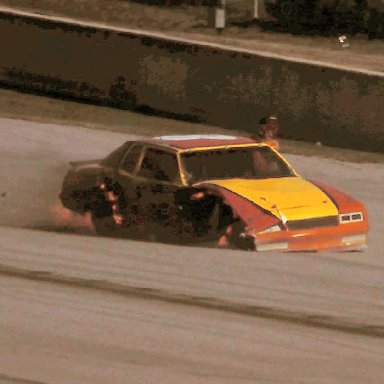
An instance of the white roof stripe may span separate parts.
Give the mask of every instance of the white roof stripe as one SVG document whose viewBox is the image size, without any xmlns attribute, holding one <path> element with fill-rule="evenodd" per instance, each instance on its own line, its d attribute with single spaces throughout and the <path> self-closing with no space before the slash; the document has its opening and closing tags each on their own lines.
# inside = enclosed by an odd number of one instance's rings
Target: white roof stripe
<svg viewBox="0 0 384 384">
<path fill-rule="evenodd" d="M 180 135 L 160 136 L 154 137 L 154 139 L 167 140 L 172 141 L 193 140 L 199 140 L 203 139 L 214 140 L 233 140 L 238 138 L 235 136 L 226 135 L 204 134 L 192 134 L 190 135 Z"/>
</svg>

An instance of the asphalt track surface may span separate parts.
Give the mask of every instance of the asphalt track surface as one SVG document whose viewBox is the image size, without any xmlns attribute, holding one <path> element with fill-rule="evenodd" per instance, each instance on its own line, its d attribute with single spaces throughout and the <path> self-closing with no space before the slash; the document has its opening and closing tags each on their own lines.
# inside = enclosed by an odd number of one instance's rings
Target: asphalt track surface
<svg viewBox="0 0 384 384">
<path fill-rule="evenodd" d="M 367 204 L 371 226 L 368 251 L 362 253 L 297 253 L 291 254 L 255 253 L 198 247 L 184 247 L 120 239 L 108 239 L 95 236 L 88 218 L 71 215 L 60 207 L 57 196 L 68 161 L 98 158 L 133 136 L 82 128 L 0 119 L 0 383 L 35 384 L 71 383 L 260 383 L 384 383 L 384 266 L 382 246 L 384 203 L 384 164 L 360 164 L 312 157 L 288 156 L 295 168 L 305 176 L 322 180 L 349 192 Z"/>
</svg>

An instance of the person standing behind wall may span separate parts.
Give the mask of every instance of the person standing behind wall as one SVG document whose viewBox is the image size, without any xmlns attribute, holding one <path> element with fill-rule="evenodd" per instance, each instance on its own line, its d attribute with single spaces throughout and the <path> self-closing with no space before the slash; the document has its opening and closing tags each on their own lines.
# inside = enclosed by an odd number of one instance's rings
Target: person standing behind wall
<svg viewBox="0 0 384 384">
<path fill-rule="evenodd" d="M 264 117 L 259 120 L 259 129 L 256 137 L 253 137 L 254 139 L 265 142 L 274 148 L 274 149 L 279 150 L 279 143 L 277 139 L 280 129 L 278 120 L 275 115 L 271 115 Z"/>
</svg>

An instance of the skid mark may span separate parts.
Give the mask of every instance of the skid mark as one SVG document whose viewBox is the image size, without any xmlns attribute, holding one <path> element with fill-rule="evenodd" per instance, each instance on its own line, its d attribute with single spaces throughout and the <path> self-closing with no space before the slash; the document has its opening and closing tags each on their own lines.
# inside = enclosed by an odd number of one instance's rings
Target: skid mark
<svg viewBox="0 0 384 384">
<path fill-rule="evenodd" d="M 384 339 L 384 326 L 376 324 L 365 324 L 351 321 L 331 316 L 295 311 L 290 311 L 271 307 L 242 304 L 214 298 L 175 293 L 164 290 L 130 286 L 101 280 L 89 279 L 60 275 L 45 271 L 35 271 L 12 267 L 0 264 L 0 274 L 13 277 L 86 289 L 90 289 L 137 298 L 160 301 L 175 304 L 192 306 L 207 309 L 214 310 L 266 319 L 279 321 L 296 325 L 305 326 L 364 336 L 367 336 Z"/>
<path fill-rule="evenodd" d="M 48 384 L 45 382 L 38 381 L 22 378 L 16 377 L 0 373 L 0 383 L 3 384 Z"/>
</svg>

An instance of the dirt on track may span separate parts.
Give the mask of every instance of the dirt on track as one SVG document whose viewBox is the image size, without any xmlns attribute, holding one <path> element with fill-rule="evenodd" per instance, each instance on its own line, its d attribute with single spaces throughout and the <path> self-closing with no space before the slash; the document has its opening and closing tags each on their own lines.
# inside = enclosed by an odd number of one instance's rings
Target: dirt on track
<svg viewBox="0 0 384 384">
<path fill-rule="evenodd" d="M 99 158 L 138 132 L 134 114 L 131 120 L 126 114 L 126 134 L 59 124 L 0 118 L 1 181 L 0 214 L 0 305 L 2 309 L 0 344 L 0 381 L 53 383 L 58 382 L 104 383 L 113 377 L 113 383 L 126 383 L 128 371 L 131 383 L 244 383 L 289 383 L 338 382 L 348 384 L 367 382 L 381 384 L 383 360 L 383 332 L 384 312 L 382 275 L 384 267 L 381 235 L 383 231 L 384 198 L 381 192 L 384 173 L 384 164 L 360 163 L 288 154 L 289 161 L 305 176 L 323 180 L 365 201 L 370 215 L 371 229 L 368 251 L 364 253 L 276 254 L 175 246 L 122 239 L 110 239 L 94 236 L 86 217 L 65 216 L 57 198 L 62 178 L 68 168 L 68 161 Z M 189 129 L 180 122 L 164 121 L 170 130 Z M 155 125 L 151 128 L 141 120 L 144 131 L 158 134 Z"/>
<path fill-rule="evenodd" d="M 0 276 L 0 303 L 2 310 L 0 321 L 0 382 L 6 384 L 45 384 L 64 383 L 99 384 L 159 384 L 296 384 L 331 383 L 358 384 L 362 383 L 381 384 L 383 356 L 383 340 L 368 337 L 354 336 L 221 312 L 114 295 L 107 292 L 93 291 Z"/>
<path fill-rule="evenodd" d="M 146 289 L 148 295 L 151 289 L 188 295 L 208 304 L 212 298 L 259 307 L 259 314 L 263 306 L 285 309 L 292 314 L 302 312 L 304 316 L 334 316 L 352 320 L 360 324 L 352 327 L 362 329 L 366 326 L 379 326 L 384 320 L 380 295 L 382 287 L 376 285 L 383 267 L 381 236 L 384 230 L 384 224 L 381 219 L 384 213 L 384 200 L 381 189 L 384 172 L 384 164 L 362 164 L 288 154 L 289 160 L 303 176 L 325 181 L 359 198 L 367 205 L 371 226 L 368 251 L 361 253 L 324 253 L 313 256 L 304 253 L 295 255 L 260 254 L 236 251 L 200 248 L 198 253 L 195 248 L 100 238 L 94 235 L 89 218 L 73 214 L 61 207 L 58 197 L 63 177 L 68 168 L 68 162 L 102 157 L 126 140 L 138 138 L 134 135 L 83 128 L 6 119 L 0 119 L 0 149 L 2 154 L 0 214 L 0 264 L 4 267 L 21 268 L 21 271 L 38 271 L 55 275 L 108 281 L 130 288 L 137 287 Z M 74 235 L 30 231 L 25 229 L 70 232 Z M 209 268 L 205 271 L 203 263 L 209 263 Z M 215 265 L 221 265 L 222 269 L 214 269 Z M 271 317 L 276 312 L 266 312 Z M 295 301 L 288 301 L 292 294 Z M 312 276 L 319 276 L 312 282 Z M 350 309 L 350 299 L 354 304 Z M 343 271 L 343 277 L 338 276 Z"/>
</svg>

